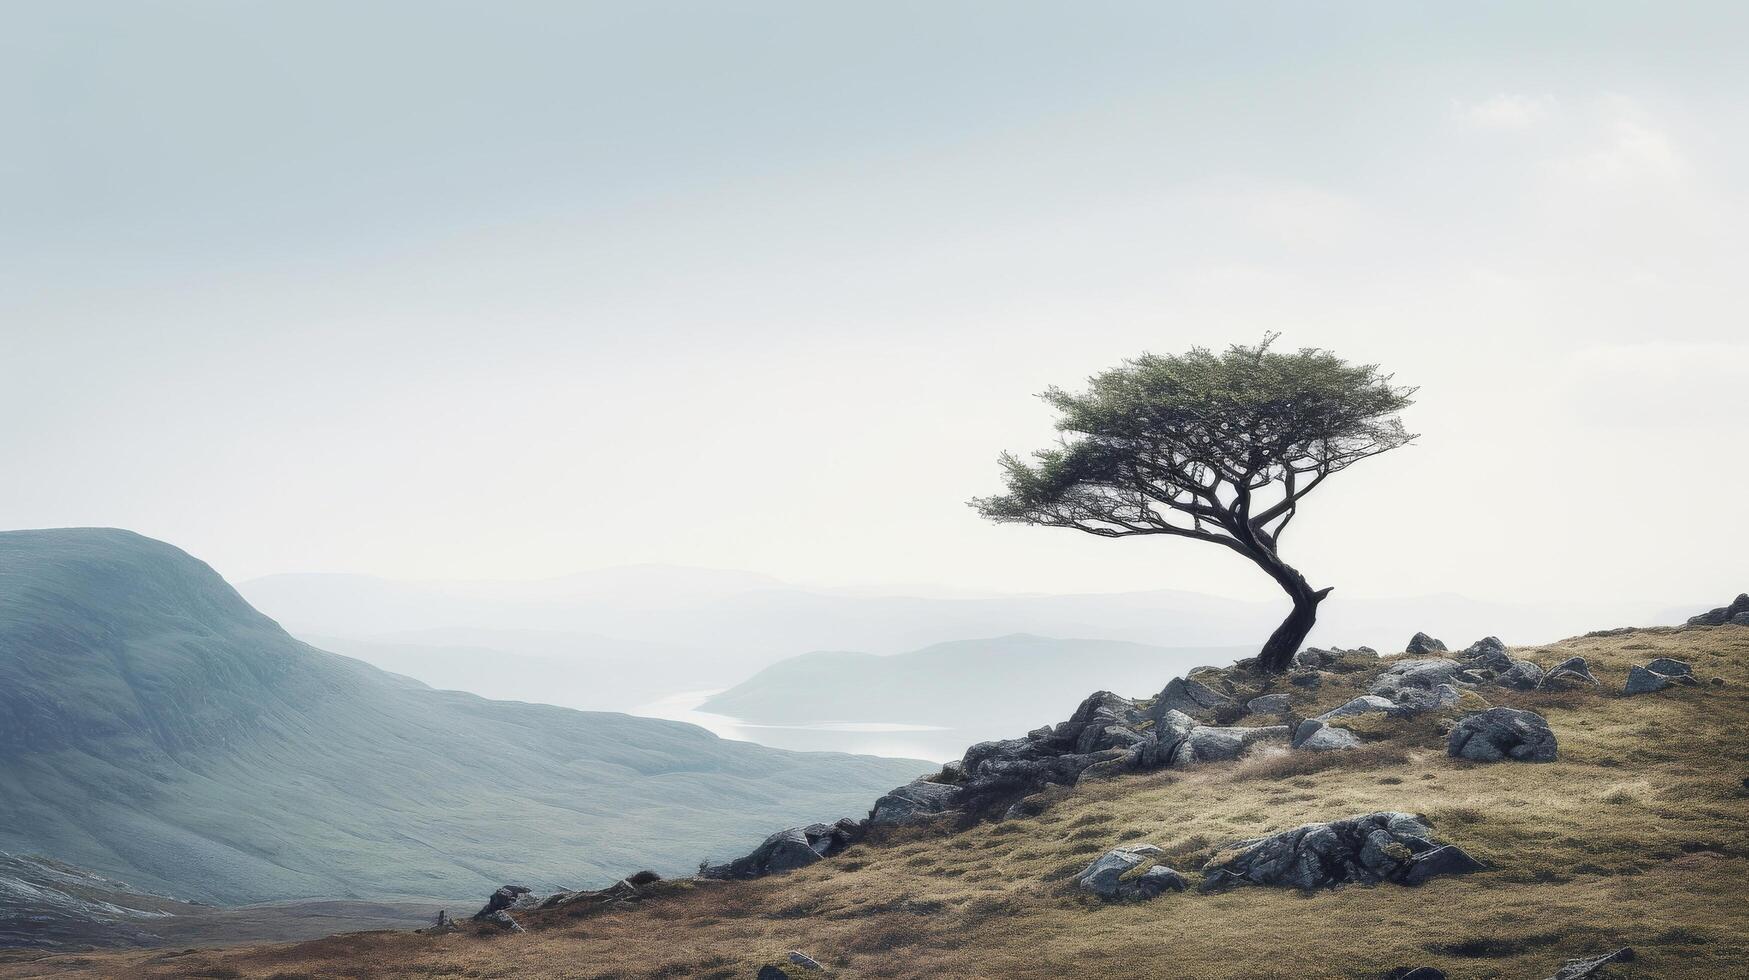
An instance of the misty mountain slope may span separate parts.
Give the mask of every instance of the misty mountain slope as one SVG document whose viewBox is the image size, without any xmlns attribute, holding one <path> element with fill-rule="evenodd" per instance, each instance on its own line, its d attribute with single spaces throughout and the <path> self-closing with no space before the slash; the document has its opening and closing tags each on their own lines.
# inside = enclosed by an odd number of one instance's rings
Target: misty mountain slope
<svg viewBox="0 0 1749 980">
<path fill-rule="evenodd" d="M 783 660 L 705 701 L 701 709 L 759 723 L 886 722 L 952 727 L 990 738 L 1025 731 L 1071 712 L 1088 689 L 1104 689 L 1133 694 L 1150 694 L 1195 665 L 1228 663 L 1253 651 L 1245 647 L 1165 648 L 1133 643 L 1014 634 L 996 638 L 942 643 L 904 654 L 878 656 L 865 653 L 817 652 Z"/>
<path fill-rule="evenodd" d="M 142 892 L 130 886 L 57 861 L 0 853 L 0 949 L 17 948 L 143 947 L 205 943 L 312 939 L 339 931 L 363 928 L 410 929 L 429 923 L 439 907 L 429 903 L 392 903 L 323 900 L 266 904 L 224 909 Z"/>
<path fill-rule="evenodd" d="M 319 648 L 358 659 L 384 670 L 414 678 L 434 688 L 472 692 L 491 699 L 539 702 L 589 710 L 624 710 L 674 693 L 677 685 L 709 684 L 699 676 L 707 655 L 670 646 L 642 643 L 580 632 L 454 628 L 437 628 L 357 637 L 306 634 L 300 638 Z"/>
<path fill-rule="evenodd" d="M 0 850 L 47 855 L 164 893 L 210 901 L 237 902 L 308 897 L 470 896 L 514 878 L 555 885 L 603 880 L 641 865 L 672 872 L 744 847 L 773 825 L 859 813 L 873 796 L 916 774 L 919 763 L 845 755 L 783 752 L 717 738 L 696 726 L 447 693 L 302 644 L 247 604 L 207 566 L 171 546 L 121 530 L 75 529 L 0 533 Z"/>
<path fill-rule="evenodd" d="M 1286 614 L 1287 600 L 1249 601 L 1171 590 L 1097 594 L 914 595 L 805 589 L 747 573 L 635 566 L 552 580 L 525 582 L 405 582 L 361 576 L 317 574 L 276 575 L 244 582 L 238 588 L 251 602 L 301 637 L 340 638 L 364 660 L 406 668 L 422 678 L 471 690 L 532 690 L 544 687 L 521 657 L 613 659 L 635 649 L 651 673 L 674 679 L 671 691 L 728 687 L 787 657 L 825 649 L 897 654 L 938 643 L 1022 633 L 1146 644 L 1163 648 L 1259 646 Z M 1319 646 L 1371 644 L 1389 652 L 1419 630 L 1462 643 L 1493 634 L 1511 643 L 1547 642 L 1582 632 L 1599 622 L 1677 623 L 1697 609 L 1670 610 L 1661 602 L 1495 602 L 1448 594 L 1387 598 L 1356 597 L 1339 588 L 1320 608 L 1319 622 L 1308 642 Z M 630 709 L 651 700 L 645 677 L 608 674 L 585 701 L 565 684 L 539 700 Z M 508 653 L 499 677 L 487 677 L 490 667 L 458 660 L 457 645 Z M 533 640 L 543 633 L 576 635 L 565 646 Z"/>
</svg>

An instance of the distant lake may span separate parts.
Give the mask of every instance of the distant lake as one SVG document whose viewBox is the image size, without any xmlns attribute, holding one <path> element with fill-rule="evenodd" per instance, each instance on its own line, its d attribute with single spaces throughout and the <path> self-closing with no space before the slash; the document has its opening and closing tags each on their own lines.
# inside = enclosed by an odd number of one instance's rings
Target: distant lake
<svg viewBox="0 0 1749 980">
<path fill-rule="evenodd" d="M 960 729 L 900 723 L 826 722 L 802 725 L 766 725 L 749 723 L 733 717 L 698 710 L 700 705 L 720 690 L 682 692 L 630 709 L 632 715 L 685 722 L 702 727 L 725 739 L 745 741 L 776 748 L 800 751 L 832 751 L 943 762 L 960 757 L 969 745 L 982 739 L 975 733 Z"/>
</svg>

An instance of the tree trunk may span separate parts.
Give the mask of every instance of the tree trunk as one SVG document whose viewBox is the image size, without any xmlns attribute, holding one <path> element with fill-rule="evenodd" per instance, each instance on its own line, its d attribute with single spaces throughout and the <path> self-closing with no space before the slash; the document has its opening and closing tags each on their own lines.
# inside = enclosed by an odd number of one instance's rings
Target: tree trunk
<svg viewBox="0 0 1749 980">
<path fill-rule="evenodd" d="M 1283 586 L 1294 603 L 1291 611 L 1270 637 L 1262 649 L 1258 661 L 1263 670 L 1272 673 L 1280 673 L 1287 670 L 1305 638 L 1315 625 L 1317 607 L 1332 589 L 1328 588 L 1314 591 L 1297 572 L 1282 564 L 1279 568 L 1267 569 Z"/>
</svg>

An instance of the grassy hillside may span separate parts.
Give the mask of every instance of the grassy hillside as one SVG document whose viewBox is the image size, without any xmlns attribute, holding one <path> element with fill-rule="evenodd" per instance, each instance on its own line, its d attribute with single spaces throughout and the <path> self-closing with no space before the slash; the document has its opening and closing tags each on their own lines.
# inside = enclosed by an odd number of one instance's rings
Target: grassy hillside
<svg viewBox="0 0 1749 980">
<path fill-rule="evenodd" d="M 870 797 L 917 774 L 919 763 L 842 755 L 783 752 L 717 738 L 696 726 L 445 693 L 298 642 L 249 606 L 207 566 L 171 546 L 122 531 L 80 529 L 0 533 L 0 850 L 49 856 L 165 894 L 226 903 L 299 898 L 469 897 L 513 879 L 543 888 L 606 881 L 637 865 L 673 872 L 744 849 L 773 826 L 860 812 Z"/>
<path fill-rule="evenodd" d="M 1486 691 L 1493 703 L 1529 707 L 1545 715 L 1561 742 L 1558 762 L 1477 764 L 1446 757 L 1435 714 L 1359 728 L 1370 742 L 1360 750 L 1318 754 L 1266 751 L 1233 763 L 1083 783 L 1036 816 L 974 826 L 912 826 L 854 846 L 842 855 L 785 876 L 736 883 L 674 882 L 640 905 L 579 917 L 562 910 L 522 915 L 528 933 L 357 934 L 310 943 L 168 957 L 46 958 L 11 965 L 13 976 L 105 975 L 291 978 L 378 976 L 743 978 L 799 947 L 845 978 L 1039 977 L 1379 978 L 1394 967 L 1436 965 L 1457 979 L 1550 977 L 1564 958 L 1632 945 L 1639 959 L 1608 968 L 1610 978 L 1741 977 L 1749 946 L 1749 628 L 1717 627 L 1580 638 L 1516 653 L 1548 664 L 1572 655 L 1588 656 L 1604 688 L 1566 693 Z M 1425 813 L 1439 836 L 1489 863 L 1489 870 L 1417 886 L 1351 886 L 1307 895 L 1264 887 L 1168 894 L 1148 904 L 1099 904 L 1074 892 L 1068 877 L 1117 842 L 1150 841 L 1165 849 L 1168 862 L 1191 875 L 1230 842 L 1303 823 L 1386 809 Z M 1668 655 L 1691 661 L 1699 677 L 1725 681 L 1628 698 L 1620 694 L 1629 665 Z M 1342 676 L 1300 697 L 1302 710 L 1338 705 L 1365 686 L 1362 674 Z"/>
</svg>

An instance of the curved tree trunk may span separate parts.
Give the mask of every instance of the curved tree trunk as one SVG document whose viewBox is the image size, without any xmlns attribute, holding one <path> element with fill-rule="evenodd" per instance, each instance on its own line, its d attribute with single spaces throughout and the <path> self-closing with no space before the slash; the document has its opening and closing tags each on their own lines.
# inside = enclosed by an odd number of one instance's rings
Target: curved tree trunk
<svg viewBox="0 0 1749 980">
<path fill-rule="evenodd" d="M 1313 591 L 1300 573 L 1276 560 L 1272 563 L 1260 563 L 1281 584 L 1292 600 L 1293 605 L 1288 615 L 1266 642 L 1258 658 L 1259 665 L 1267 672 L 1278 673 L 1286 671 L 1292 665 L 1292 659 L 1315 624 L 1318 605 L 1333 590 L 1329 588 Z"/>
</svg>

